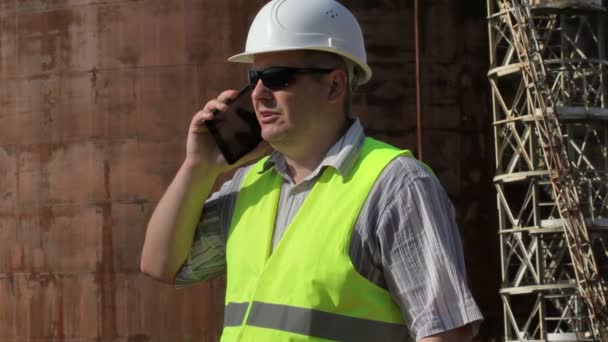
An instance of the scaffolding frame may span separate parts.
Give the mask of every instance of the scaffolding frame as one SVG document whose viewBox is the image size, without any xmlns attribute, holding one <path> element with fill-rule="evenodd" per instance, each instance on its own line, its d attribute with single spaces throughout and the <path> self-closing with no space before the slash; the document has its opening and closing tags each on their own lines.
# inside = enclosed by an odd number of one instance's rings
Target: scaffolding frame
<svg viewBox="0 0 608 342">
<path fill-rule="evenodd" d="M 500 293 L 503 304 L 505 341 L 607 341 L 605 328 L 606 310 L 605 286 L 600 274 L 605 275 L 608 234 L 608 95 L 606 82 L 608 78 L 605 41 L 605 11 L 599 1 L 562 1 L 532 0 L 531 4 L 513 0 L 488 0 L 488 20 L 491 68 L 488 74 L 492 91 L 496 165 L 495 185 L 498 206 L 502 284 Z M 594 258 L 598 253 L 601 257 L 598 264 Z"/>
</svg>

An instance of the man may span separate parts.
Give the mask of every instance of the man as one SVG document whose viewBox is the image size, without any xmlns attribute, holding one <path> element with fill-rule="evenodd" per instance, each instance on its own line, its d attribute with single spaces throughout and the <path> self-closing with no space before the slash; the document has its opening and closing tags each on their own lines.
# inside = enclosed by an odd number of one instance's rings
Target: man
<svg viewBox="0 0 608 342">
<path fill-rule="evenodd" d="M 251 166 L 240 168 L 219 191 L 208 198 L 215 179 L 229 168 L 205 129 L 204 121 L 212 119 L 214 110 L 226 110 L 226 101 L 236 95 L 236 91 L 226 91 L 207 103 L 192 119 L 188 135 L 186 159 L 153 214 L 148 227 L 141 263 L 142 271 L 155 278 L 181 286 L 227 272 L 226 308 L 222 341 L 404 341 L 410 335 L 418 341 L 471 341 L 482 317 L 467 287 L 461 247 L 451 204 L 436 178 L 407 152 L 365 137 L 360 122 L 350 114 L 350 97 L 352 92 L 371 77 L 359 24 L 350 12 L 335 0 L 272 0 L 259 12 L 250 29 L 245 53 L 232 57 L 230 61 L 252 63 L 250 74 L 251 96 L 264 139 L 276 151 Z M 256 151 L 240 161 L 240 165 L 260 155 L 262 151 Z M 203 213 L 199 209 L 206 198 Z"/>
</svg>

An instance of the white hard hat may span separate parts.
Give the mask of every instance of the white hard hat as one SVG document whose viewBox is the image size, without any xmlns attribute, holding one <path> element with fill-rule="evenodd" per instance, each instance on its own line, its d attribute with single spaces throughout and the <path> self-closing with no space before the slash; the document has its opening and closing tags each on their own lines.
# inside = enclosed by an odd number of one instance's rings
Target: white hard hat
<svg viewBox="0 0 608 342">
<path fill-rule="evenodd" d="M 361 29 L 356 19 L 351 12 L 338 2 L 334 0 L 273 0 L 264 6 L 257 15 L 250 28 L 247 40 L 245 52 L 228 58 L 230 62 L 253 63 L 253 55 L 262 53 L 295 50 L 308 50 L 325 51 L 342 56 L 355 65 L 355 76 L 357 85 L 365 83 L 372 77 L 372 72 L 367 63 L 365 47 Z"/>
</svg>

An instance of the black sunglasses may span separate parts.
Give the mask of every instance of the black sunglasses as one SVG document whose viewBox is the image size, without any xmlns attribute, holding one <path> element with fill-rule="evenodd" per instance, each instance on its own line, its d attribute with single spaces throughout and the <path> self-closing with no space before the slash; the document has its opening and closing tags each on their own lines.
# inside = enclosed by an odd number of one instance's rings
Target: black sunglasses
<svg viewBox="0 0 608 342">
<path fill-rule="evenodd" d="M 280 67 L 270 67 L 260 71 L 250 69 L 248 75 L 250 88 L 254 89 L 260 79 L 265 87 L 273 91 L 277 91 L 285 88 L 292 84 L 296 79 L 296 75 L 303 74 L 324 74 L 332 71 L 335 69 L 313 68 Z"/>
</svg>

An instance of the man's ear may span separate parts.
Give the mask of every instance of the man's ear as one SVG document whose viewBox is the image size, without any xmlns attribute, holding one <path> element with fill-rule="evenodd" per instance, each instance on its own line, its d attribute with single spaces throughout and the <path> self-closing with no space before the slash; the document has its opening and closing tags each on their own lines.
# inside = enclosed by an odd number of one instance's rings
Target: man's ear
<svg viewBox="0 0 608 342">
<path fill-rule="evenodd" d="M 348 83 L 348 78 L 347 74 L 344 70 L 338 69 L 333 71 L 330 75 L 330 86 L 329 90 L 328 99 L 331 102 L 341 102 L 344 98 L 346 96 Z"/>
</svg>

